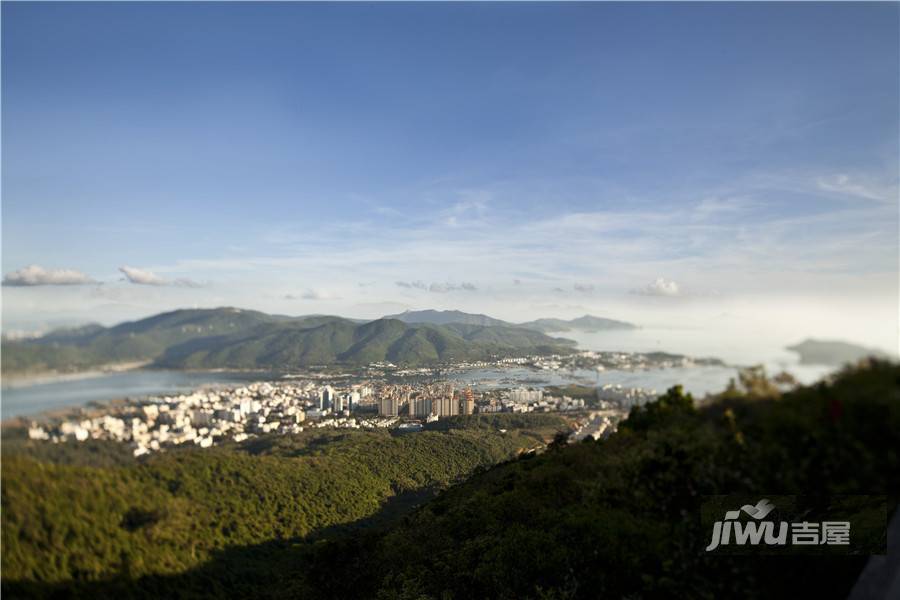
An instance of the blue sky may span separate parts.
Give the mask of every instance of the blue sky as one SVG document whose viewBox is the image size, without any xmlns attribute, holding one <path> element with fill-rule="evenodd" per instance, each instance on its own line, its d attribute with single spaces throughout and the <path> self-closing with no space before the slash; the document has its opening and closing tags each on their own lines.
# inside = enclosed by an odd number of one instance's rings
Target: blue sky
<svg viewBox="0 0 900 600">
<path fill-rule="evenodd" d="M 702 305 L 776 306 L 787 297 L 828 304 L 839 314 L 856 300 L 896 323 L 898 255 L 898 4 L 876 4 L 431 4 L 3 3 L 2 116 L 4 321 L 12 325 L 71 319 L 116 320 L 178 306 L 230 304 L 296 314 L 326 311 L 370 317 L 406 307 L 457 307 L 521 318 L 590 311 L 630 315 Z"/>
</svg>

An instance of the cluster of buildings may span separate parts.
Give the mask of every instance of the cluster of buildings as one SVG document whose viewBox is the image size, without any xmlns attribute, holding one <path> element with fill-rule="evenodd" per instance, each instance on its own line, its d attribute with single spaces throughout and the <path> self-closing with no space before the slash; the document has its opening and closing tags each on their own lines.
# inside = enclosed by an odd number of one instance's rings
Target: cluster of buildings
<svg viewBox="0 0 900 600">
<path fill-rule="evenodd" d="M 257 383 L 239 387 L 201 390 L 175 396 L 151 397 L 137 402 L 111 408 L 103 414 L 66 419 L 54 424 L 32 423 L 28 431 L 29 438 L 57 442 L 103 439 L 130 443 L 136 456 L 174 446 L 193 444 L 206 448 L 227 440 L 239 442 L 256 435 L 271 433 L 286 434 L 302 432 L 305 428 L 401 428 L 405 432 L 419 429 L 404 421 L 414 419 L 430 421 L 449 416 L 472 414 L 476 412 L 475 393 L 469 388 L 457 390 L 448 382 L 411 385 L 356 383 L 337 387 L 310 381 L 289 380 L 289 382 Z"/>
<path fill-rule="evenodd" d="M 628 409 L 634 406 L 643 404 L 657 399 L 659 393 L 654 389 L 650 389 L 631 387 L 626 387 L 619 384 L 606 384 L 598 388 L 597 393 L 599 400 L 617 404 L 623 408 Z"/>
<path fill-rule="evenodd" d="M 535 412 L 559 412 L 582 411 L 586 409 L 588 405 L 583 398 L 573 398 L 565 395 L 561 396 L 546 395 L 543 390 L 537 389 L 516 388 L 501 393 L 499 399 L 479 408 L 482 412 L 514 412 L 518 413 Z M 601 408 L 612 407 L 601 400 L 600 404 Z"/>
<path fill-rule="evenodd" d="M 475 395 L 472 389 L 455 390 L 451 382 L 439 382 L 422 385 L 400 385 L 386 386 L 381 389 L 377 403 L 379 416 L 399 416 L 429 420 L 443 417 L 459 415 L 470 415 L 476 413 Z"/>
<path fill-rule="evenodd" d="M 555 360 L 556 368 L 569 369 L 579 368 L 584 369 L 633 371 L 657 369 L 682 368 L 689 368 L 699 366 L 720 366 L 724 364 L 721 360 L 712 358 L 697 358 L 660 352 L 631 353 L 627 352 L 601 351 L 581 351 Z"/>
<path fill-rule="evenodd" d="M 297 433 L 303 431 L 303 423 L 312 422 L 315 426 L 358 427 L 362 425 L 350 416 L 351 410 L 362 401 L 371 401 L 375 389 L 365 384 L 357 384 L 341 390 L 308 382 L 255 383 L 237 388 L 201 390 L 179 396 L 152 397 L 137 403 L 118 407 L 109 414 L 63 421 L 54 426 L 31 425 L 28 432 L 29 438 L 55 441 L 105 439 L 131 443 L 136 457 L 165 447 L 191 443 L 204 448 L 224 440 L 242 441 L 252 435 L 271 433 Z"/>
<path fill-rule="evenodd" d="M 524 388 L 517 388 L 509 391 L 508 396 L 510 402 L 517 404 L 535 404 L 540 403 L 543 398 L 543 390 L 531 390 Z"/>
<path fill-rule="evenodd" d="M 100 410 L 82 412 L 80 416 L 46 424 L 31 423 L 29 438 L 58 442 L 103 439 L 130 443 L 136 456 L 179 445 L 192 444 L 205 448 L 229 440 L 239 442 L 256 435 L 298 433 L 307 428 L 395 428 L 401 431 L 417 431 L 427 422 L 451 416 L 503 412 L 557 412 L 595 410 L 615 410 L 616 406 L 623 408 L 655 398 L 656 391 L 607 384 L 598 390 L 598 399 L 588 407 L 582 398 L 548 396 L 543 390 L 520 387 L 504 390 L 479 393 L 468 387 L 456 387 L 449 381 L 398 383 L 347 380 L 342 383 L 326 383 L 321 380 L 289 379 L 274 383 L 262 382 L 236 387 L 204 389 L 181 395 L 153 397 Z M 610 424 L 600 419 L 591 430 L 601 436 Z"/>
<path fill-rule="evenodd" d="M 618 422 L 623 415 L 621 412 L 613 410 L 603 410 L 591 412 L 587 421 L 580 425 L 578 429 L 571 434 L 569 440 L 579 442 L 589 437 L 595 440 L 607 437 L 616 431 Z"/>
<path fill-rule="evenodd" d="M 669 368 L 686 368 L 700 365 L 721 364 L 718 359 L 695 359 L 690 357 L 659 352 L 639 353 L 604 351 L 579 351 L 564 355 L 546 355 L 496 360 L 493 366 L 523 366 L 542 371 L 551 371 L 577 369 L 616 370 L 625 370 L 630 371 Z"/>
<path fill-rule="evenodd" d="M 497 358 L 492 360 L 472 360 L 456 361 L 451 364 L 447 364 L 436 367 L 407 367 L 401 368 L 387 362 L 369 363 L 368 368 L 372 370 L 390 371 L 392 375 L 403 377 L 416 376 L 433 376 L 439 373 L 459 372 L 480 369 L 523 367 L 544 370 L 560 368 L 565 355 L 526 355 L 528 356 Z"/>
</svg>

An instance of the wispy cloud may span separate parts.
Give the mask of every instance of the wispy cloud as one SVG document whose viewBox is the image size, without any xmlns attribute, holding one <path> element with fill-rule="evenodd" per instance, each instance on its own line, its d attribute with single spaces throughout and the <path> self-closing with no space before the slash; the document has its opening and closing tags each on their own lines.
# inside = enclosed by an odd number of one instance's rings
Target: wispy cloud
<svg viewBox="0 0 900 600">
<path fill-rule="evenodd" d="M 72 269 L 46 269 L 38 265 L 30 265 L 21 269 L 6 274 L 2 282 L 4 286 L 19 286 L 74 285 L 94 284 L 99 283 L 82 272 Z"/>
<path fill-rule="evenodd" d="M 415 293 L 428 291 L 462 301 L 462 292 L 479 291 L 485 302 L 501 297 L 536 300 L 556 288 L 597 298 L 620 295 L 640 281 L 654 282 L 660 273 L 678 273 L 678 296 L 696 297 L 713 288 L 724 294 L 825 289 L 843 278 L 886 280 L 897 268 L 897 210 L 883 202 L 839 202 L 813 184 L 817 179 L 803 172 L 793 179 L 780 172 L 772 177 L 758 176 L 693 192 L 667 192 L 675 201 L 653 197 L 620 203 L 599 203 L 597 208 L 535 214 L 525 211 L 483 210 L 477 227 L 449 227 L 441 220 L 444 208 L 435 208 L 429 218 L 377 224 L 378 236 L 364 235 L 377 225 L 364 222 L 335 222 L 325 230 L 306 230 L 302 235 L 273 237 L 260 247 L 258 255 L 183 260 L 167 266 L 165 270 L 206 275 L 215 271 L 237 282 L 253 280 L 260 286 L 288 276 L 317 282 L 349 299 L 360 293 L 355 281 L 376 282 L 365 294 L 379 300 L 398 299 L 398 292 Z M 672 295 L 671 288 L 639 289 L 640 294 Z M 478 213 L 478 203 L 458 210 L 471 217 Z M 801 207 L 786 201 L 786 197 L 804 202 Z M 421 279 L 407 279 L 405 273 L 421 274 Z M 681 285 L 689 283 L 690 295 Z"/>
<path fill-rule="evenodd" d="M 484 190 L 464 190 L 458 193 L 459 199 L 447 209 L 442 212 L 442 221 L 446 226 L 455 227 L 463 224 L 472 225 L 482 220 L 488 208 L 489 203 L 493 196 L 491 192 Z"/>
<path fill-rule="evenodd" d="M 898 202 L 898 190 L 896 185 L 891 186 L 862 177 L 840 173 L 834 175 L 819 177 L 816 181 L 819 190 L 827 192 L 880 202 Z"/>
</svg>

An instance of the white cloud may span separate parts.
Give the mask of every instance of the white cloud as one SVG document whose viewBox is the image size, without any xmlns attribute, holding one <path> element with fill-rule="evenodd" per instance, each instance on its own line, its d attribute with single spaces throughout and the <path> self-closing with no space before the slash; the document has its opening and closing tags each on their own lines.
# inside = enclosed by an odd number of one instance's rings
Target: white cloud
<svg viewBox="0 0 900 600">
<path fill-rule="evenodd" d="M 54 285 L 79 285 L 98 283 L 82 272 L 71 269 L 46 269 L 38 265 L 29 265 L 29 266 L 7 274 L 3 277 L 3 286 L 31 286 Z"/>
<path fill-rule="evenodd" d="M 180 278 L 173 280 L 166 279 L 150 271 L 128 266 L 122 266 L 119 269 L 130 283 L 141 285 L 162 286 L 191 287 L 201 287 L 201 284 L 189 279 L 184 278 Z"/>
<path fill-rule="evenodd" d="M 640 295 L 673 297 L 681 294 L 680 288 L 676 282 L 669 280 L 660 277 L 643 287 L 633 290 L 632 293 Z"/>
<path fill-rule="evenodd" d="M 573 289 L 578 292 L 585 292 L 585 293 L 594 291 L 595 286 L 591 284 L 583 284 L 577 283 L 573 285 Z"/>
<path fill-rule="evenodd" d="M 129 282 L 142 285 L 166 285 L 167 281 L 159 276 L 152 272 L 132 267 L 122 266 L 118 270 L 123 273 Z"/>
</svg>

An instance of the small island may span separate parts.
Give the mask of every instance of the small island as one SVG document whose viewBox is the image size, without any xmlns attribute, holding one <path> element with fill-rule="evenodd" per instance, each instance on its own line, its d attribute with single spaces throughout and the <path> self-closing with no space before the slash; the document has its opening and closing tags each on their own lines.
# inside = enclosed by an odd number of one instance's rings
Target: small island
<svg viewBox="0 0 900 600">
<path fill-rule="evenodd" d="M 888 359 L 895 358 L 880 350 L 869 348 L 842 341 L 807 339 L 802 342 L 785 348 L 799 355 L 800 364 L 809 365 L 841 366 L 850 363 L 854 363 L 865 358 L 873 358 Z"/>
</svg>

